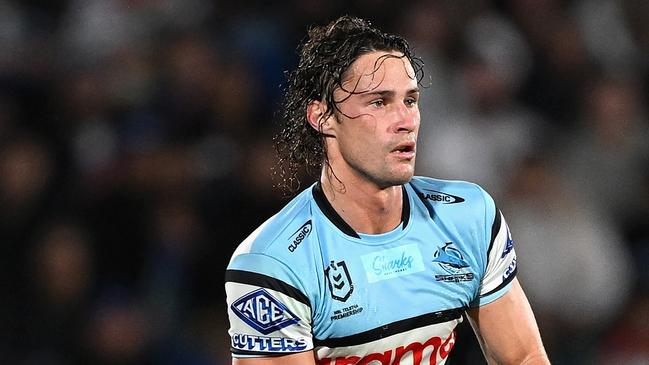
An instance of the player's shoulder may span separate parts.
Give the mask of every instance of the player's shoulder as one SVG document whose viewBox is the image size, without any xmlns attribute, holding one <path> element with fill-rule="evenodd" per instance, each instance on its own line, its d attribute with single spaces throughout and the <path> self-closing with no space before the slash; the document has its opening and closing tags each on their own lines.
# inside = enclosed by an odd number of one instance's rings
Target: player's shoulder
<svg viewBox="0 0 649 365">
<path fill-rule="evenodd" d="M 306 189 L 296 196 L 277 213 L 265 221 L 246 238 L 241 242 L 233 254 L 231 260 L 238 256 L 246 254 L 260 254 L 272 257 L 283 256 L 282 251 L 293 252 L 295 248 L 292 249 L 291 245 L 304 239 L 312 229 L 312 211 L 311 207 L 312 197 L 312 187 Z M 289 240 L 294 237 L 293 241 Z"/>
<path fill-rule="evenodd" d="M 470 182 L 458 180 L 446 180 L 417 176 L 411 180 L 409 185 L 419 199 L 415 199 L 415 204 L 426 210 L 430 219 L 441 219 L 447 224 L 453 224 L 465 231 L 469 232 L 482 229 L 491 226 L 496 218 L 497 207 L 493 199 L 480 185 Z"/>
</svg>

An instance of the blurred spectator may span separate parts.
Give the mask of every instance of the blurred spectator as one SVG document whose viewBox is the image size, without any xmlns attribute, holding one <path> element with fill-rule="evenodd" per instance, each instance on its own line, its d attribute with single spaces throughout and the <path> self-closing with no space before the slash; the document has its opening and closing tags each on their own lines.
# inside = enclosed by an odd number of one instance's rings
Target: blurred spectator
<svg viewBox="0 0 649 365">
<path fill-rule="evenodd" d="M 461 73 L 457 75 L 463 103 L 448 114 L 436 115 L 435 109 L 423 116 L 430 119 L 422 121 L 418 169 L 422 174 L 448 179 L 462 179 L 477 182 L 497 197 L 502 193 L 508 174 L 541 136 L 543 124 L 541 119 L 514 99 L 516 91 L 526 74 L 529 52 L 520 35 L 506 19 L 495 14 L 487 13 L 474 18 L 466 27 L 467 49 L 466 59 L 454 67 Z M 428 99 L 428 90 L 424 89 L 422 103 L 424 107 Z"/>
<path fill-rule="evenodd" d="M 646 114 L 641 105 L 639 92 L 633 83 L 625 80 L 604 77 L 593 80 L 593 86 L 584 96 L 583 111 L 578 130 L 573 134 L 568 133 L 560 138 L 561 144 L 554 155 L 561 173 L 581 199 L 606 212 L 608 219 L 616 220 L 619 225 L 638 211 L 638 197 L 644 172 L 644 163 L 649 160 L 649 126 L 646 119 Z"/>
<path fill-rule="evenodd" d="M 549 121 L 563 127 L 571 125 L 576 119 L 578 111 L 579 98 L 585 87 L 594 66 L 591 62 L 579 28 L 576 23 L 576 19 L 568 16 L 567 10 L 562 8 L 562 2 L 554 0 L 523 0 L 521 1 L 509 1 L 514 20 L 519 25 L 529 42 L 533 55 L 532 67 L 520 94 L 521 100 L 532 107 Z"/>
<path fill-rule="evenodd" d="M 637 74 L 642 67 L 642 59 L 639 54 L 640 50 L 631 32 L 624 13 L 624 1 L 589 0 L 575 3 L 576 20 L 583 36 L 585 46 L 596 63 L 608 73 L 622 75 L 627 77 Z"/>
<path fill-rule="evenodd" d="M 105 291 L 100 299 L 96 304 L 89 322 L 87 322 L 87 331 L 84 340 L 84 363 L 125 365 L 136 364 L 154 364 L 152 354 L 150 350 L 152 333 L 151 329 L 152 319 L 147 315 L 146 311 L 131 298 L 127 292 L 117 288 L 113 288 Z"/>
<path fill-rule="evenodd" d="M 590 357 L 598 345 L 597 337 L 612 322 L 627 300 L 633 280 L 633 266 L 627 248 L 614 221 L 589 205 L 590 201 L 581 199 L 570 190 L 552 168 L 539 158 L 529 157 L 512 178 L 503 210 L 510 213 L 509 221 L 520 257 L 519 277 L 534 308 L 543 337 L 553 364 L 591 364 L 594 360 Z"/>
<path fill-rule="evenodd" d="M 22 334 L 29 317 L 26 310 L 33 302 L 29 296 L 29 286 L 25 284 L 29 276 L 30 248 L 32 232 L 49 213 L 49 209 L 53 209 L 54 192 L 53 187 L 54 163 L 45 144 L 37 138 L 27 135 L 22 136 L 14 135 L 12 141 L 4 141 L 0 147 L 0 256 L 4 262 L 0 266 L 0 289 L 4 298 L 0 307 L 0 362 L 10 363 L 15 360 L 12 354 L 11 348 L 25 349 L 29 341 Z"/>
<path fill-rule="evenodd" d="M 24 338 L 27 345 L 25 363 L 62 364 L 77 364 L 81 359 L 82 350 L 78 346 L 83 342 L 84 327 L 88 318 L 87 313 L 94 276 L 94 262 L 91 246 L 80 226 L 75 223 L 53 222 L 36 242 L 28 275 L 29 280 L 25 282 L 31 290 L 28 297 L 25 319 Z"/>
<path fill-rule="evenodd" d="M 643 177 L 641 186 L 637 192 L 636 199 L 637 197 L 638 209 L 634 215 L 630 215 L 623 228 L 627 240 L 633 253 L 633 257 L 636 267 L 641 268 L 649 262 L 649 224 L 647 224 L 647 217 L 649 217 L 649 161 L 647 161 L 644 168 L 642 169 Z M 649 292 L 649 270 L 637 270 L 638 278 L 636 285 L 638 292 Z"/>
<path fill-rule="evenodd" d="M 646 291 L 637 294 L 621 314 L 618 320 L 613 326 L 610 333 L 603 337 L 602 344 L 598 352 L 599 356 L 597 364 L 609 364 L 613 363 L 627 365 L 644 365 L 649 364 L 649 309 L 649 295 Z"/>
</svg>

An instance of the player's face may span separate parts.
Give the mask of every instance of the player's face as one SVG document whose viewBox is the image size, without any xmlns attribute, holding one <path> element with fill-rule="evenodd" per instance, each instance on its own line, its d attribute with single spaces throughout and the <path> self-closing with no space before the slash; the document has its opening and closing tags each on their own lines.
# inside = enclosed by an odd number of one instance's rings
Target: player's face
<svg viewBox="0 0 649 365">
<path fill-rule="evenodd" d="M 336 101 L 345 100 L 338 104 L 341 113 L 337 113 L 338 123 L 334 122 L 335 136 L 329 147 L 334 149 L 338 157 L 333 168 L 337 175 L 340 171 L 340 167 L 360 178 L 371 182 L 381 188 L 407 183 L 414 174 L 416 143 L 420 121 L 420 114 L 418 104 L 419 94 L 417 82 L 413 68 L 409 61 L 398 52 L 373 52 L 359 57 L 350 67 L 344 80 L 342 88 L 335 91 L 334 96 Z"/>
</svg>

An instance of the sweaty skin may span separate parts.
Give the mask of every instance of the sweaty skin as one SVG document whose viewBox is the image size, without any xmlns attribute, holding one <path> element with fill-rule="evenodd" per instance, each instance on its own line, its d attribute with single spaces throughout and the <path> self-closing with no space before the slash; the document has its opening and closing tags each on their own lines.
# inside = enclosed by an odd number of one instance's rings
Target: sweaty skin
<svg viewBox="0 0 649 365">
<path fill-rule="evenodd" d="M 325 141 L 331 169 L 323 169 L 321 181 L 326 196 L 334 208 L 347 223 L 358 232 L 372 234 L 383 233 L 391 230 L 401 222 L 401 185 L 409 181 L 414 174 L 417 136 L 420 123 L 419 102 L 419 90 L 412 66 L 399 52 L 372 52 L 358 58 L 351 66 L 342 88 L 334 91 L 335 100 L 344 100 L 338 106 L 340 112 L 324 120 L 320 117 L 328 106 L 321 102 L 314 101 L 310 106 L 307 113 L 309 121 L 314 128 L 320 128 L 327 137 Z"/>
</svg>

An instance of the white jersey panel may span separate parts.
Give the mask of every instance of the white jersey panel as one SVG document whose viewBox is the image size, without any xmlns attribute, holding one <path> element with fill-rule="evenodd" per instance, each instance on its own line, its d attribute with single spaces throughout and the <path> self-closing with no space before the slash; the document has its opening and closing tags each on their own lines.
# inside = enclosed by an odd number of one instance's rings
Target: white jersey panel
<svg viewBox="0 0 649 365">
<path fill-rule="evenodd" d="M 481 286 L 480 295 L 483 297 L 489 294 L 505 283 L 508 283 L 510 278 L 516 269 L 516 254 L 514 248 L 514 243 L 509 229 L 501 212 L 497 212 L 500 216 L 501 223 L 500 228 L 494 239 L 493 244 L 489 252 L 487 269 Z"/>
</svg>

